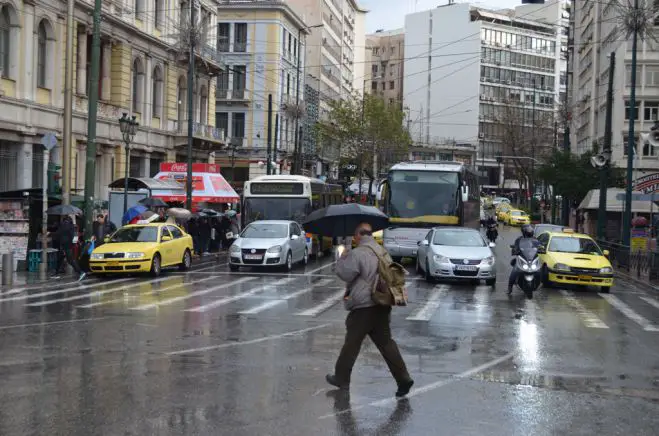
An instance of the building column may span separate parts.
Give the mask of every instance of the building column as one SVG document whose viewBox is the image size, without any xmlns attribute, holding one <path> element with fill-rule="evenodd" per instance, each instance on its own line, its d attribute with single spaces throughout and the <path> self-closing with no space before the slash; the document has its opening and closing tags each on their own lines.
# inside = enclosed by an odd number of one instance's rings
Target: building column
<svg viewBox="0 0 659 436">
<path fill-rule="evenodd" d="M 24 143 L 22 144 L 18 144 L 17 151 L 17 173 L 18 177 L 17 182 L 17 189 L 29 189 L 33 187 L 32 180 L 33 150 L 33 143 Z"/>
<path fill-rule="evenodd" d="M 112 43 L 109 41 L 107 41 L 102 43 L 102 55 L 101 78 L 102 83 L 101 96 L 101 100 L 109 101 L 111 98 L 111 71 L 112 49 Z"/>
<path fill-rule="evenodd" d="M 144 105 L 142 120 L 142 124 L 145 126 L 150 127 L 152 118 L 153 111 L 152 102 L 152 95 L 153 87 L 151 83 L 152 79 L 152 67 L 153 65 L 151 56 L 146 55 L 145 69 L 143 89 L 144 89 L 143 95 L 144 95 L 143 101 Z"/>
<path fill-rule="evenodd" d="M 176 151 L 174 150 L 167 150 L 166 153 L 165 161 L 168 162 L 176 162 Z"/>
<path fill-rule="evenodd" d="M 78 40 L 77 47 L 77 87 L 76 92 L 80 95 L 86 95 L 87 87 L 87 35 L 86 30 L 82 31 L 79 30 L 77 36 Z"/>
<path fill-rule="evenodd" d="M 150 164 L 150 153 L 147 152 L 146 151 L 142 157 L 141 156 L 142 162 L 140 166 L 141 173 L 141 177 L 148 178 L 149 178 Z"/>
<path fill-rule="evenodd" d="M 35 51 L 35 42 L 37 38 L 34 27 L 35 6 L 25 1 L 23 13 L 28 19 L 23 20 L 23 27 L 20 32 L 24 35 L 23 41 L 24 45 L 20 50 L 26 54 L 23 56 L 24 68 L 22 72 L 19 76 L 14 78 L 17 82 L 22 84 L 22 90 L 17 90 L 17 94 L 22 94 L 22 98 L 32 101 L 35 100 L 36 79 L 36 69 L 37 57 Z"/>
</svg>

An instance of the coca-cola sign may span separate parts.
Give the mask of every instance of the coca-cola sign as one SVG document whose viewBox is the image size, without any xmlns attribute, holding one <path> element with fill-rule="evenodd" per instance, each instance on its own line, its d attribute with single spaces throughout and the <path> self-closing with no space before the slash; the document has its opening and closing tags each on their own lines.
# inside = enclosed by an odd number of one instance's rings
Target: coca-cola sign
<svg viewBox="0 0 659 436">
<path fill-rule="evenodd" d="M 160 171 L 164 172 L 187 173 L 187 164 L 178 162 L 165 162 L 160 164 Z M 220 168 L 217 164 L 200 163 L 192 163 L 192 171 L 196 173 L 220 173 Z"/>
</svg>

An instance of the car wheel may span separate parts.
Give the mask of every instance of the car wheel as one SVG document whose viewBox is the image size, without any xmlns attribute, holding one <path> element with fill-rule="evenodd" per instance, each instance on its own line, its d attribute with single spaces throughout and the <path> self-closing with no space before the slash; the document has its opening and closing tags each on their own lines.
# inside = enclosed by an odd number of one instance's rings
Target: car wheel
<svg viewBox="0 0 659 436">
<path fill-rule="evenodd" d="M 284 271 L 288 272 L 292 271 L 293 267 L 292 259 L 292 255 L 290 251 L 289 251 L 286 257 L 286 261 L 283 267 Z"/>
<path fill-rule="evenodd" d="M 182 261 L 179 267 L 180 271 L 187 271 L 190 269 L 191 265 L 191 255 L 190 250 L 186 249 L 183 255 Z"/>
<path fill-rule="evenodd" d="M 161 258 L 160 256 L 157 252 L 153 257 L 151 265 L 150 273 L 153 277 L 157 277 L 160 275 L 161 271 Z"/>
<path fill-rule="evenodd" d="M 422 273 L 422 269 L 420 263 L 419 258 L 417 255 L 416 262 L 416 270 L 417 274 L 421 275 Z"/>
<path fill-rule="evenodd" d="M 428 261 L 426 259 L 425 272 L 424 276 L 426 281 L 426 282 L 431 283 L 433 282 L 433 278 L 430 272 L 430 269 Z"/>
<path fill-rule="evenodd" d="M 495 287 L 496 283 L 496 276 L 495 278 L 489 279 L 486 280 L 486 285 L 488 286 Z"/>
<path fill-rule="evenodd" d="M 239 271 L 239 267 L 238 265 L 230 264 L 229 263 L 229 267 L 230 271 L 235 272 Z"/>
<path fill-rule="evenodd" d="M 610 293 L 610 291 L 611 287 L 605 286 L 601 286 L 600 289 L 600 293 L 604 293 L 606 294 Z"/>
<path fill-rule="evenodd" d="M 304 266 L 308 265 L 309 257 L 309 255 L 308 248 L 305 248 L 304 253 L 303 260 L 302 258 L 302 263 Z"/>
<path fill-rule="evenodd" d="M 544 288 L 551 288 L 552 284 L 549 280 L 549 276 L 548 269 L 546 265 L 544 265 L 542 270 L 541 279 Z"/>
<path fill-rule="evenodd" d="M 392 257 L 392 261 L 396 263 L 399 263 L 399 265 L 402 261 L 402 257 Z"/>
</svg>

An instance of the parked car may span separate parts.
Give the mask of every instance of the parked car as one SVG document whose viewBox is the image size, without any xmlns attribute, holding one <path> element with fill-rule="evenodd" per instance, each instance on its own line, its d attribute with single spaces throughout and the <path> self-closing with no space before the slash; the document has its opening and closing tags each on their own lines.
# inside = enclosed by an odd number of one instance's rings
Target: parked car
<svg viewBox="0 0 659 436">
<path fill-rule="evenodd" d="M 176 225 L 168 223 L 152 223 L 141 225 L 130 225 L 122 227 L 105 239 L 104 244 L 94 249 L 90 257 L 90 271 L 95 274 L 128 273 L 150 273 L 154 276 L 159 276 L 163 267 L 178 266 L 182 270 L 188 270 L 191 265 L 193 246 L 192 237 Z"/>
<path fill-rule="evenodd" d="M 418 273 L 423 275 L 429 283 L 435 279 L 444 279 L 467 280 L 474 282 L 485 280 L 487 285 L 494 286 L 496 282 L 496 260 L 492 249 L 496 245 L 492 243 L 487 243 L 479 231 L 474 229 L 459 227 L 437 227 L 430 230 L 425 239 L 419 242 L 419 246 L 416 264 L 416 269 Z"/>
<path fill-rule="evenodd" d="M 230 258 L 230 271 L 237 271 L 241 267 L 281 267 L 287 271 L 291 271 L 295 263 L 303 263 L 305 266 L 308 262 L 310 248 L 305 237 L 305 232 L 297 222 L 284 220 L 263 220 L 252 222 L 243 230 L 238 238 L 234 241 L 229 250 Z"/>
</svg>

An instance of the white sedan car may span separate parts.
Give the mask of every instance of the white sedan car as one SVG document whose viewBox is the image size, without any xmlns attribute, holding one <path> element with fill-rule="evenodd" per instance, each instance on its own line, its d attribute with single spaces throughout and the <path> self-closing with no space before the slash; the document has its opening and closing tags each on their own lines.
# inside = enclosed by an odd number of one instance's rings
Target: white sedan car
<svg viewBox="0 0 659 436">
<path fill-rule="evenodd" d="M 483 280 L 490 286 L 494 286 L 496 282 L 496 262 L 492 249 L 495 245 L 491 243 L 487 243 L 479 231 L 474 229 L 458 227 L 437 227 L 430 230 L 425 239 L 419 242 L 419 246 L 416 266 L 417 272 L 424 275 L 428 282 L 439 279 L 466 280 L 476 282 Z"/>
<path fill-rule="evenodd" d="M 304 231 L 296 221 L 265 220 L 249 223 L 231 246 L 229 250 L 231 271 L 237 271 L 241 267 L 271 267 L 276 266 L 281 267 L 290 272 L 294 264 L 299 262 L 307 265 L 309 256 L 309 247 L 306 240 Z"/>
</svg>

